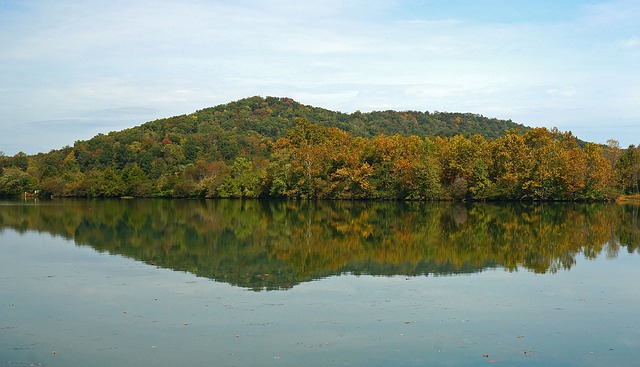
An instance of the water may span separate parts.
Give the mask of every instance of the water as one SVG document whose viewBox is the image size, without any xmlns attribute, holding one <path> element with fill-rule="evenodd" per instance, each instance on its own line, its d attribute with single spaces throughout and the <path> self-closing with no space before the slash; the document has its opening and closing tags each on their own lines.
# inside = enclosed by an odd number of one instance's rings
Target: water
<svg viewBox="0 0 640 367">
<path fill-rule="evenodd" d="M 0 213 L 0 365 L 35 366 L 346 366 L 468 366 L 493 364 L 529 366 L 636 366 L 640 361 L 640 283 L 638 207 L 593 204 L 521 205 L 414 203 L 315 203 L 236 201 L 140 200 L 58 200 L 41 202 L 2 202 Z"/>
</svg>

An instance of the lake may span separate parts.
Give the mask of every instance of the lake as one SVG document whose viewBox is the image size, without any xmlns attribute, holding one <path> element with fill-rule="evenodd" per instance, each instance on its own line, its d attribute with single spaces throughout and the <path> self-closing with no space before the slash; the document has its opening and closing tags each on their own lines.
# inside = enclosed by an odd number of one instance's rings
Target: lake
<svg viewBox="0 0 640 367">
<path fill-rule="evenodd" d="M 611 204 L 539 203 L 460 204 L 446 203 L 247 201 L 237 200 L 57 200 L 0 201 L 0 366 L 487 366 L 640 366 L 640 207 Z"/>
</svg>

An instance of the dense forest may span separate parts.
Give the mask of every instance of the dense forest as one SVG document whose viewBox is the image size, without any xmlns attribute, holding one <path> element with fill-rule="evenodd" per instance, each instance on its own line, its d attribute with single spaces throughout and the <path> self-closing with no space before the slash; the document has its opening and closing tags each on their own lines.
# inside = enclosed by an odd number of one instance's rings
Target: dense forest
<svg viewBox="0 0 640 367">
<path fill-rule="evenodd" d="M 477 114 L 406 111 L 382 111 L 346 114 L 300 104 L 288 98 L 253 97 L 188 114 L 154 121 L 132 128 L 95 137 L 60 149 L 34 155 L 19 153 L 13 156 L 0 155 L 0 196 L 37 195 L 44 197 L 154 197 L 343 199 L 416 200 L 609 200 L 620 194 L 638 194 L 640 181 L 640 149 L 632 145 L 623 150 L 614 140 L 605 146 L 582 142 L 569 132 L 539 128 L 530 128 L 508 121 L 487 118 Z"/>
</svg>

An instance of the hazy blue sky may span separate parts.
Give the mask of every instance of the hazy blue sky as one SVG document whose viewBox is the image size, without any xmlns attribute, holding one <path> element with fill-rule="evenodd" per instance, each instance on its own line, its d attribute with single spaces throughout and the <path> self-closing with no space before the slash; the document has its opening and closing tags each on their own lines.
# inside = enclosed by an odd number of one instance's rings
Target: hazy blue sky
<svg viewBox="0 0 640 367">
<path fill-rule="evenodd" d="M 384 0 L 268 1 L 142 0 L 1 0 L 0 9 L 0 150 L 6 154 L 46 152 L 96 135 L 141 124 L 151 120 L 185 113 L 255 95 L 290 97 L 302 103 L 346 112 L 388 109 L 403 110 L 467 112 L 508 119 L 530 126 L 558 127 L 562 131 L 570 130 L 581 139 L 603 143 L 608 139 L 618 139 L 623 147 L 640 143 L 640 2 L 636 0 L 579 1 L 575 0 L 424 0 L 400 1 Z"/>
</svg>

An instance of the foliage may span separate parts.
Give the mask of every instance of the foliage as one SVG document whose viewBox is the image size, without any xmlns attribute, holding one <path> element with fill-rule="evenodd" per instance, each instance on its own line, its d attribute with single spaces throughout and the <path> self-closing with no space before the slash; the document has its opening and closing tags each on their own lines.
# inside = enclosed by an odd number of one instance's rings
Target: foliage
<svg viewBox="0 0 640 367">
<path fill-rule="evenodd" d="M 640 150 L 633 145 L 623 151 L 613 140 L 606 148 L 580 141 L 570 133 L 542 128 L 530 129 L 512 122 L 487 118 L 474 114 L 382 111 L 347 114 L 306 106 L 286 98 L 253 97 L 184 115 L 152 121 L 136 127 L 76 142 L 74 146 L 32 156 L 20 152 L 11 158 L 0 154 L 0 196 L 14 196 L 37 189 L 42 195 L 86 197 L 227 197 L 240 198 L 273 197 L 305 199 L 461 200 L 609 200 L 619 193 L 631 194 L 640 192 Z"/>
<path fill-rule="evenodd" d="M 23 194 L 23 192 L 30 192 L 35 187 L 32 177 L 27 173 L 17 167 L 9 167 L 4 169 L 3 173 L 0 177 L 0 196 L 15 196 Z"/>
</svg>

